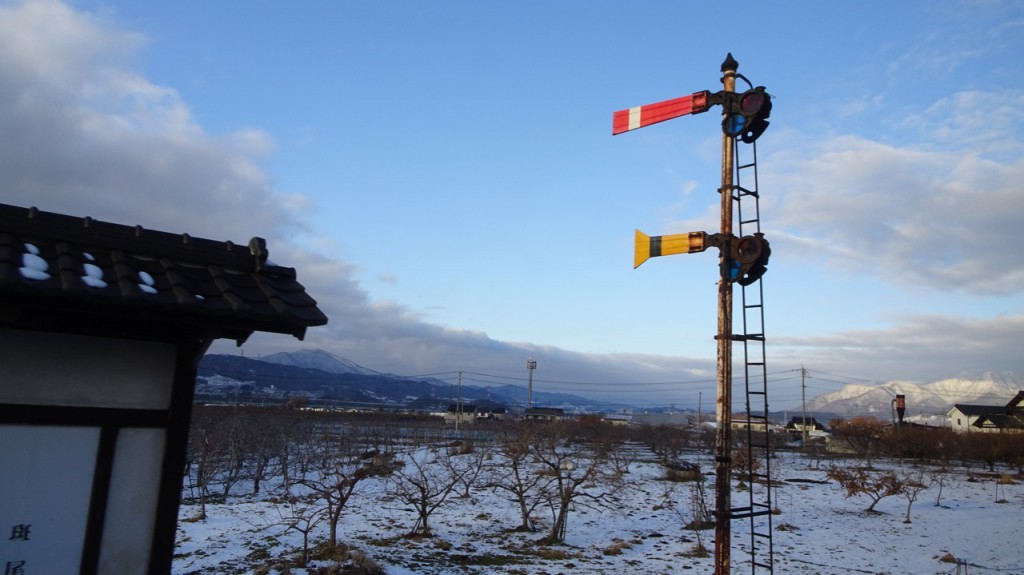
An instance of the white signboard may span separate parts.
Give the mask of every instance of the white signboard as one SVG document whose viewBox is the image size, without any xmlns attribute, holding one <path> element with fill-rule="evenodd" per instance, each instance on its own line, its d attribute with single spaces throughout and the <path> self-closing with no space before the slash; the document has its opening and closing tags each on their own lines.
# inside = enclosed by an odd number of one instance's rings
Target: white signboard
<svg viewBox="0 0 1024 575">
<path fill-rule="evenodd" d="M 37 575 L 79 572 L 86 530 L 90 499 L 100 434 L 99 428 L 58 426 L 0 425 L 0 575 Z"/>
</svg>

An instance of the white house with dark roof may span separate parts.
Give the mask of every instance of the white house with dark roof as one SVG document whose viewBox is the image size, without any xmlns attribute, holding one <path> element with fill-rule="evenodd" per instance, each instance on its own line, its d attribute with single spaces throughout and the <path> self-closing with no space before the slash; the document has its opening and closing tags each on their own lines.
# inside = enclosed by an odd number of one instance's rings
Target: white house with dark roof
<svg viewBox="0 0 1024 575">
<path fill-rule="evenodd" d="M 1007 404 L 1002 406 L 959 404 L 955 404 L 946 414 L 950 427 L 954 431 L 962 433 L 985 431 L 1024 431 L 1024 391 L 1020 391 Z"/>
</svg>

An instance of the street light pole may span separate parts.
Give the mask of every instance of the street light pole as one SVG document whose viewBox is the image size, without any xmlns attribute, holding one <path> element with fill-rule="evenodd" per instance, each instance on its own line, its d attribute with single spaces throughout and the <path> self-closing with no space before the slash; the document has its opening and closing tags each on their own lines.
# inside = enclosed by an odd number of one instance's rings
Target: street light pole
<svg viewBox="0 0 1024 575">
<path fill-rule="evenodd" d="M 532 379 L 534 368 L 535 370 L 537 366 L 537 362 L 531 358 L 528 358 L 527 364 L 528 372 L 528 388 L 527 407 L 528 409 L 532 407 Z"/>
</svg>

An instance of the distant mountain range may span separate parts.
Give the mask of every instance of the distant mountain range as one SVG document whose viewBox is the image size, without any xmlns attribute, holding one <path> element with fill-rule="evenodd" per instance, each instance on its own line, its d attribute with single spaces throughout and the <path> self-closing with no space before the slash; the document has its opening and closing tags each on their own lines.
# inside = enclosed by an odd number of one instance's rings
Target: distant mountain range
<svg viewBox="0 0 1024 575">
<path fill-rule="evenodd" d="M 848 415 L 872 415 L 885 418 L 890 417 L 892 401 L 898 393 L 905 396 L 908 416 L 944 414 L 955 404 L 1004 405 L 1024 388 L 1024 383 L 1016 374 L 999 374 L 989 373 L 979 380 L 959 379 L 947 379 L 924 385 L 897 381 L 875 386 L 849 384 L 836 391 L 816 397 L 808 401 L 806 407 L 808 412 Z"/>
<path fill-rule="evenodd" d="M 311 402 L 325 402 L 353 407 L 373 408 L 404 407 L 429 411 L 443 410 L 460 397 L 463 404 L 501 405 L 509 408 L 526 406 L 527 391 L 525 387 L 510 385 L 487 387 L 465 384 L 457 387 L 454 383 L 430 377 L 409 377 L 377 372 L 322 350 L 303 350 L 294 352 L 270 354 L 257 360 L 241 356 L 213 354 L 206 355 L 199 364 L 196 390 L 197 400 L 266 401 L 282 401 L 299 397 Z M 624 407 L 574 395 L 533 390 L 532 401 L 534 406 L 557 407 L 572 411 L 598 412 L 615 410 Z"/>
<path fill-rule="evenodd" d="M 270 354 L 256 359 L 239 356 L 211 354 L 204 357 L 199 366 L 197 381 L 197 400 L 283 401 L 293 397 L 358 407 L 405 407 L 432 411 L 444 409 L 459 396 L 459 391 L 452 382 L 429 377 L 410 377 L 378 372 L 323 350 L 303 350 Z M 806 406 L 809 415 L 848 417 L 866 414 L 885 419 L 890 418 L 892 401 L 898 393 L 906 396 L 907 416 L 939 416 L 955 404 L 1003 405 L 1024 388 L 1024 380 L 1016 374 L 987 374 L 979 380 L 949 379 L 924 385 L 897 381 L 875 386 L 849 384 L 838 390 L 808 400 Z M 473 385 L 461 385 L 462 403 L 498 404 L 511 408 L 522 408 L 527 400 L 526 386 L 509 385 L 488 387 Z M 560 407 L 568 411 L 609 412 L 630 409 L 630 405 L 606 403 L 575 395 L 533 390 L 533 406 Z"/>
<path fill-rule="evenodd" d="M 379 372 L 363 367 L 349 360 L 322 350 L 302 350 L 294 352 L 280 352 L 261 357 L 261 361 L 282 365 L 321 370 L 330 373 L 340 374 L 381 375 Z"/>
</svg>

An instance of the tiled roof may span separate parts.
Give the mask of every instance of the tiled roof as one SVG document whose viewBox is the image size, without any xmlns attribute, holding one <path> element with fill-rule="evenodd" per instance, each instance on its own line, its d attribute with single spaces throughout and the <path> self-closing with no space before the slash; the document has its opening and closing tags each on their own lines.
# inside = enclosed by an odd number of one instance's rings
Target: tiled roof
<svg viewBox="0 0 1024 575">
<path fill-rule="evenodd" d="M 826 430 L 825 426 L 821 423 L 816 421 L 815 417 L 809 417 L 805 419 L 801 416 L 794 416 L 784 427 L 788 429 L 794 429 L 798 426 L 804 426 L 806 420 L 806 426 L 811 427 L 816 430 Z"/>
<path fill-rule="evenodd" d="M 969 416 L 983 415 L 987 413 L 1000 412 L 1005 410 L 1005 406 L 974 405 L 972 404 L 956 404 L 950 410 L 955 409 L 959 410 L 962 414 Z"/>
<path fill-rule="evenodd" d="M 27 327 L 90 321 L 126 325 L 150 322 L 164 330 L 198 331 L 212 337 L 225 337 L 242 342 L 254 331 L 290 334 L 302 340 L 308 327 L 327 324 L 327 319 L 296 279 L 295 270 L 270 263 L 264 239 L 254 237 L 246 246 L 170 233 L 0 204 L 0 324 Z"/>
<path fill-rule="evenodd" d="M 980 416 L 973 425 L 976 427 L 994 427 L 1000 429 L 1024 429 L 1024 419 L 1013 414 L 999 413 L 991 413 Z M 985 425 L 989 423 L 992 425 Z"/>
</svg>

